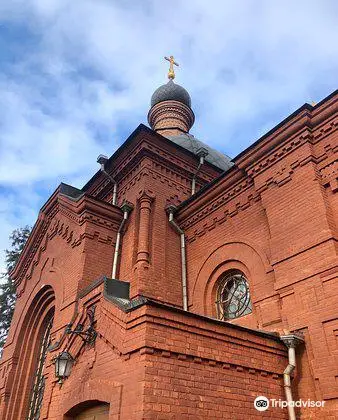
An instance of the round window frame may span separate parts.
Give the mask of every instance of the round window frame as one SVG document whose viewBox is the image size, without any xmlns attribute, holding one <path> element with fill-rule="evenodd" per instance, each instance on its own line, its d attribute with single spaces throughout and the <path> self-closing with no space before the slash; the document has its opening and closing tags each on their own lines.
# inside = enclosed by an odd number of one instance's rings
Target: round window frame
<svg viewBox="0 0 338 420">
<path fill-rule="evenodd" d="M 231 321 L 238 318 L 251 314 L 253 312 L 250 289 L 248 280 L 244 273 L 238 270 L 229 270 L 220 276 L 216 293 L 216 307 L 217 315 L 218 319 L 226 321 Z M 225 299 L 224 300 L 223 295 L 228 284 L 235 281 L 240 282 L 245 285 L 245 298 L 240 300 L 241 305 L 238 310 L 238 299 L 235 293 L 237 288 L 232 292 L 232 296 L 229 302 L 229 298 Z M 225 308 L 225 304 L 229 308 L 233 299 L 236 299 L 237 310 L 231 311 Z M 234 285 L 231 285 L 227 291 L 229 293 Z"/>
</svg>

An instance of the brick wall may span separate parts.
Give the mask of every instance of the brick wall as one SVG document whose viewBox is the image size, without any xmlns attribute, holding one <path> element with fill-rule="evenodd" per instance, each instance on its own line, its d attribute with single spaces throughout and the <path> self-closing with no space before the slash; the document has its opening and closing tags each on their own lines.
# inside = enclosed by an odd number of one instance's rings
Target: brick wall
<svg viewBox="0 0 338 420">
<path fill-rule="evenodd" d="M 51 360 L 59 350 L 54 350 L 49 355 L 46 368 L 47 382 L 41 418 L 61 419 L 74 407 L 86 400 L 97 400 L 110 403 L 110 419 L 167 419 L 242 418 L 249 413 L 254 418 L 272 418 L 268 412 L 259 417 L 253 408 L 253 400 L 260 394 L 279 399 L 283 397 L 282 373 L 286 360 L 286 350 L 276 337 L 243 329 L 206 318 L 187 314 L 172 307 L 151 302 L 127 314 L 102 297 L 102 283 L 80 299 L 78 310 L 78 320 L 83 320 L 83 314 L 86 308 L 95 304 L 96 329 L 99 335 L 94 345 L 84 346 L 79 338 L 63 338 L 61 347 L 66 349 L 77 358 L 71 374 L 61 387 L 57 384 Z M 274 418 L 287 419 L 286 411 L 275 409 Z M 60 331 L 54 334 L 54 339 L 60 339 Z"/>
<path fill-rule="evenodd" d="M 338 291 L 337 274 L 337 172 L 334 167 L 337 156 L 338 139 L 337 124 L 337 98 L 335 97 L 313 110 L 306 109 L 246 153 L 241 154 L 235 161 L 237 168 L 233 168 L 213 189 L 208 190 L 196 200 L 181 208 L 176 218 L 185 230 L 187 241 L 189 305 L 192 311 L 216 316 L 215 299 L 218 278 L 229 269 L 241 270 L 248 279 L 253 305 L 253 313 L 231 322 L 238 324 L 274 331 L 302 331 L 305 336 L 305 349 L 301 349 L 297 394 L 302 399 L 312 398 L 326 401 L 327 416 L 337 414 L 338 384 L 338 349 L 336 340 Z M 312 415 L 303 410 L 302 419 Z"/>
</svg>

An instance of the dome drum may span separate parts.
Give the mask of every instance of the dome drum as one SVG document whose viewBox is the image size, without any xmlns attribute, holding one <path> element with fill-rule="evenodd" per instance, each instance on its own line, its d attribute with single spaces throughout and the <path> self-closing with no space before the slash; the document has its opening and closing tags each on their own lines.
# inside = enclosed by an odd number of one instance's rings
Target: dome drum
<svg viewBox="0 0 338 420">
<path fill-rule="evenodd" d="M 195 118 L 193 111 L 189 107 L 182 103 L 174 100 L 167 100 L 167 101 L 156 103 L 150 110 L 148 114 L 148 121 L 150 125 L 155 131 L 159 131 L 162 134 L 172 135 L 177 134 L 180 132 L 187 133 L 193 125 Z"/>
</svg>

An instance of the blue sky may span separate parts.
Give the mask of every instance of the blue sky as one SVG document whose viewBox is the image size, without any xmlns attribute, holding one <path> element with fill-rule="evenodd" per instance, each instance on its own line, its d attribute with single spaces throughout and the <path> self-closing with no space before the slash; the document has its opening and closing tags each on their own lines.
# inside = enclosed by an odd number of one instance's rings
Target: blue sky
<svg viewBox="0 0 338 420">
<path fill-rule="evenodd" d="M 80 187 L 99 169 L 95 159 L 99 153 L 111 155 L 140 123 L 145 123 L 152 92 L 166 81 L 167 64 L 162 56 L 173 54 L 180 64 L 175 81 L 183 86 L 190 92 L 197 121 L 191 131 L 195 136 L 233 157 L 304 103 L 320 100 L 337 88 L 338 60 L 338 1 L 218 0 L 173 0 L 169 2 L 152 0 L 8 0 L 0 3 L 0 249 L 8 247 L 8 236 L 14 228 L 34 223 L 41 206 L 61 181 Z M 0 270 L 4 267 L 4 254 L 0 253 Z"/>
</svg>

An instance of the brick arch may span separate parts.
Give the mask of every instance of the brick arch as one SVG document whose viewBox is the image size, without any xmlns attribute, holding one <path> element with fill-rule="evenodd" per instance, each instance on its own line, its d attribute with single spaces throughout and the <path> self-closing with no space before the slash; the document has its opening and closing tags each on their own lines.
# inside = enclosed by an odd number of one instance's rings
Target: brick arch
<svg viewBox="0 0 338 420">
<path fill-rule="evenodd" d="M 6 347 L 14 342 L 18 342 L 18 336 L 23 328 L 23 324 L 27 315 L 30 310 L 31 305 L 33 305 L 34 299 L 44 290 L 49 287 L 53 290 L 54 298 L 55 313 L 58 314 L 62 303 L 64 299 L 64 283 L 61 270 L 54 264 L 54 260 L 50 258 L 46 258 L 40 270 L 38 280 L 34 285 L 29 288 L 27 288 L 20 298 L 21 312 L 15 311 L 8 337 L 6 341 Z"/>
<path fill-rule="evenodd" d="M 37 292 L 24 314 L 17 337 L 13 357 L 17 362 L 10 374 L 6 384 L 7 390 L 11 394 L 4 415 L 4 420 L 13 420 L 26 418 L 29 402 L 31 388 L 40 344 L 41 336 L 55 311 L 55 295 L 52 286 L 44 286 Z"/>
<path fill-rule="evenodd" d="M 72 420 L 78 416 L 85 413 L 87 414 L 89 409 L 91 412 L 89 417 L 88 415 L 88 419 L 93 418 L 93 414 L 95 414 L 91 411 L 95 409 L 105 408 L 105 412 L 110 410 L 110 404 L 105 402 L 106 401 L 98 400 L 87 400 L 80 403 L 73 407 L 63 416 L 63 420 Z"/>
<path fill-rule="evenodd" d="M 192 293 L 192 298 L 191 303 L 195 310 L 208 316 L 216 317 L 215 300 L 215 293 L 218 280 L 223 273 L 229 270 L 234 269 L 241 271 L 246 277 L 248 281 L 252 301 L 254 302 L 258 299 L 262 283 L 272 282 L 268 274 L 272 269 L 267 257 L 262 251 L 258 250 L 250 244 L 245 242 L 232 242 L 224 244 L 211 252 L 202 265 L 198 273 L 197 278 Z"/>
<path fill-rule="evenodd" d="M 116 415 L 120 414 L 120 406 L 122 389 L 122 385 L 118 383 L 104 379 L 92 379 L 83 383 L 79 382 L 71 382 L 71 389 L 62 400 L 62 419 L 67 420 L 70 418 L 71 414 L 76 408 L 91 402 L 92 401 L 97 401 L 101 403 L 106 403 L 110 405 L 109 416 L 111 418 L 116 418 Z"/>
</svg>

